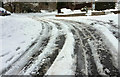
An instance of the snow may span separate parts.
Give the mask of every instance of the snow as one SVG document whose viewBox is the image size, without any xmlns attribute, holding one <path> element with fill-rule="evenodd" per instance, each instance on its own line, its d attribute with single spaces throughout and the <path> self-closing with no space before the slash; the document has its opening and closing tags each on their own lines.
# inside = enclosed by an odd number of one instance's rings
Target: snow
<svg viewBox="0 0 120 77">
<path fill-rule="evenodd" d="M 2 40 L 2 50 L 0 50 L 0 58 L 1 56 L 0 60 L 2 64 L 0 66 L 1 67 L 0 70 L 0 72 L 2 68 L 6 68 L 7 67 L 18 58 L 19 58 L 20 55 L 25 52 L 25 51 L 38 36 L 42 29 L 41 24 L 41 23 L 30 18 L 22 16 L 12 15 L 13 16 L 5 17 L 0 17 L 0 20 L 2 20 L 2 25 L 0 25 L 0 26 L 2 33 L 0 33 L 1 37 L 0 36 L 0 40 Z"/>
<path fill-rule="evenodd" d="M 39 68 L 40 65 L 43 59 L 44 59 L 48 56 L 53 53 L 52 49 L 53 50 L 55 45 L 54 44 L 56 39 L 58 35 L 58 31 L 55 26 L 54 24 L 50 23 L 51 24 L 53 28 L 52 33 L 51 33 L 49 42 L 46 47 L 43 51 L 38 57 L 38 59 L 36 60 L 34 64 L 32 64 L 32 66 L 23 74 L 25 75 L 29 75 L 37 66 Z"/>
<path fill-rule="evenodd" d="M 118 20 L 120 16 L 119 17 L 120 14 L 108 14 L 108 15 L 94 16 L 84 16 L 70 17 L 55 17 L 58 19 L 65 19 L 77 21 L 82 22 L 88 24 L 88 25 L 92 23 L 93 22 L 95 22 L 90 20 L 90 19 L 94 20 L 98 20 L 106 22 L 109 22 L 109 20 L 113 20 L 115 24 L 119 25 L 118 24 Z M 88 21 L 89 21 L 90 22 L 88 22 Z M 87 22 L 87 23 L 86 23 L 86 22 Z"/>
<path fill-rule="evenodd" d="M 52 19 L 60 19 L 76 21 L 81 22 L 96 29 L 101 35 L 100 35 L 104 40 L 103 39 L 104 42 L 110 50 L 111 55 L 112 53 L 114 64 L 117 68 L 118 66 L 118 59 L 117 59 L 119 51 L 118 50 L 118 46 L 119 42 L 112 33 L 109 28 L 113 29 L 111 28 L 109 24 L 101 25 L 97 22 L 96 21 L 96 20 L 105 22 L 109 22 L 109 20 L 113 20 L 113 23 L 119 25 L 118 22 L 118 20 L 119 14 L 115 14 L 111 13 L 106 15 L 98 16 L 88 16 L 68 17 L 55 17 L 56 11 L 51 13 L 44 10 L 42 10 L 42 13 L 19 14 L 13 14 L 10 16 L 8 16 L 4 17 L 0 16 L 0 68 L 0 73 L 8 67 L 13 63 L 22 55 L 25 53 L 26 53 L 16 64 L 12 66 L 12 67 L 7 73 L 6 71 L 6 75 L 8 74 L 12 75 L 13 74 L 21 74 L 28 75 L 32 72 L 33 72 L 35 68 L 40 66 L 41 63 L 42 65 L 43 60 L 45 60 L 47 56 L 48 56 L 53 53 L 53 49 L 54 50 L 56 45 L 55 44 L 56 38 L 62 34 L 64 34 L 66 38 L 65 43 L 62 48 L 57 57 L 51 66 L 46 73 L 46 75 L 74 75 L 76 66 L 75 65 L 75 61 L 76 59 L 74 53 L 75 40 L 74 36 L 70 30 L 72 29 L 64 23 L 61 23 L 61 21 L 56 21 Z M 20 70 L 24 67 L 24 66 L 26 62 L 30 59 L 30 55 L 31 56 L 38 51 L 42 43 L 42 40 L 49 37 L 50 37 L 50 39 L 47 45 L 42 52 L 37 58 L 30 68 L 28 68 L 25 72 Z M 100 63 L 99 59 L 99 55 L 95 52 L 95 48 L 92 42 L 89 42 L 90 45 L 92 49 L 93 56 L 100 74 L 104 74 L 103 67 Z M 65 9 L 65 8 L 61 10 L 66 14 L 81 13 L 83 13 L 78 10 L 76 10 L 72 12 L 70 9 Z M 48 21 L 50 21 L 62 24 L 61 25 L 62 30 L 63 28 L 63 32 L 59 33 L 58 28 L 57 30 L 56 25 Z M 35 42 L 36 42 L 36 45 L 31 48 L 28 52 L 25 52 L 28 47 Z M 52 31 L 51 29 L 49 33 L 48 31 L 48 28 L 50 26 L 52 27 Z M 49 23 L 49 26 L 46 24 L 48 23 L 42 23 L 45 21 Z M 96 22 L 96 24 L 91 25 L 89 24 L 93 23 Z M 88 15 L 90 15 L 91 11 L 87 11 L 89 12 Z M 42 26 L 45 29 L 42 31 Z M 110 70 L 106 69 L 107 72 L 110 72 L 108 71 Z M 39 34 L 42 32 L 42 34 L 42 35 Z"/>
<path fill-rule="evenodd" d="M 74 75 L 75 73 L 75 65 L 74 67 L 75 62 L 75 58 L 71 56 L 74 55 L 74 48 L 75 40 L 72 33 L 69 31 L 68 26 L 67 27 L 64 23 L 63 26 L 62 26 L 64 30 L 64 31 L 66 34 L 66 41 L 62 49 L 57 57 L 54 62 L 51 66 L 49 70 L 47 71 L 46 75 Z"/>
<path fill-rule="evenodd" d="M 110 52 L 112 55 L 112 59 L 115 67 L 118 68 L 118 52 L 119 54 L 118 46 L 119 44 L 118 39 L 116 39 L 113 35 L 111 31 L 110 33 L 109 27 L 110 29 L 110 25 L 101 25 L 96 22 L 96 24 L 95 24 L 91 27 L 94 27 L 96 30 L 97 28 L 97 30 L 101 35 L 101 36 L 104 40 L 104 42 L 110 50 Z M 88 25 L 89 27 L 90 25 L 90 24 L 95 22 L 94 20 L 102 21 L 105 22 L 109 22 L 109 20 L 113 20 L 113 23 L 119 26 L 118 19 L 120 14 L 107 14 L 109 15 L 95 16 L 84 16 L 80 17 L 82 16 L 74 17 L 56 17 L 56 19 L 62 19 L 75 21 L 84 23 Z M 98 59 L 97 61 L 97 59 L 94 61 L 98 62 L 98 63 L 96 63 L 99 69 L 102 69 L 101 65 L 99 65 Z M 104 72 L 103 72 L 100 74 L 104 74 Z M 113 29 L 112 26 L 111 29 Z"/>
<path fill-rule="evenodd" d="M 91 47 L 93 56 L 96 63 L 97 69 L 100 75 L 106 75 L 104 71 L 103 70 L 103 66 L 100 61 L 99 58 L 99 56 L 97 52 L 96 53 L 96 49 L 93 41 L 88 40 L 88 42 Z"/>
<path fill-rule="evenodd" d="M 60 10 L 62 11 L 61 12 L 65 13 L 63 14 L 68 14 L 72 12 L 71 9 L 68 9 L 64 8 Z"/>
<path fill-rule="evenodd" d="M 59 15 L 63 15 L 72 14 L 82 13 L 86 13 L 87 12 L 82 12 L 79 10 L 73 10 L 73 11 L 70 9 L 62 8 L 61 11 L 63 13 L 59 13 Z"/>
<path fill-rule="evenodd" d="M 3 51 L 2 50 L 2 38 L 1 40 L 2 36 L 2 25 L 1 27 L 2 23 L 2 17 L 0 17 L 0 51 Z M 2 61 L 0 59 L 0 65 L 2 65 Z M 1 55 L 1 52 L 0 53 Z"/>
<path fill-rule="evenodd" d="M 112 56 L 113 54 L 113 59 L 116 61 L 114 62 L 116 67 L 118 67 L 118 41 L 113 35 L 106 27 L 100 25 L 96 25 L 94 27 L 99 31 L 101 31 L 99 32 L 103 35 L 101 35 L 103 39 L 104 37 L 104 41 L 111 51 Z M 113 42 L 113 40 L 114 40 L 114 41 Z"/>
</svg>

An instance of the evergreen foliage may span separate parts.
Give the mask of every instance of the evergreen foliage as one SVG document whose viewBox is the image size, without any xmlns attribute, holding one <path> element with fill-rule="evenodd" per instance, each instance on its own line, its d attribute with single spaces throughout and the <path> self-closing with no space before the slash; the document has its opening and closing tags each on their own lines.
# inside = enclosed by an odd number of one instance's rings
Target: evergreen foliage
<svg viewBox="0 0 120 77">
<path fill-rule="evenodd" d="M 99 10 L 97 11 L 108 9 L 114 9 L 115 7 L 115 2 L 96 2 L 95 5 L 95 10 Z"/>
</svg>

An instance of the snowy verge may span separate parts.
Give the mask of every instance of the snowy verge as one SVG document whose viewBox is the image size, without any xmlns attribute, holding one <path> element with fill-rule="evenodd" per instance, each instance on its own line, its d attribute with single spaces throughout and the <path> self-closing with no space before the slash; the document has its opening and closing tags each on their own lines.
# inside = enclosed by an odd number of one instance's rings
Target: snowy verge
<svg viewBox="0 0 120 77">
<path fill-rule="evenodd" d="M 11 64 L 17 60 L 25 51 L 31 44 L 35 41 L 39 34 L 42 30 L 41 22 L 39 22 L 25 16 L 16 15 L 12 15 L 10 16 L 4 17 L 0 17 L 0 20 L 3 20 L 1 21 L 3 22 L 0 21 L 0 27 L 2 29 L 1 31 L 3 32 L 0 32 L 0 37 L 1 35 L 0 40 L 3 40 L 2 41 L 2 46 L 0 46 L 1 47 L 3 48 L 0 48 L 0 63 L 1 61 L 0 68 L 1 66 L 0 71 L 1 71 L 6 68 Z M 1 41 L 0 42 L 1 44 Z"/>
</svg>

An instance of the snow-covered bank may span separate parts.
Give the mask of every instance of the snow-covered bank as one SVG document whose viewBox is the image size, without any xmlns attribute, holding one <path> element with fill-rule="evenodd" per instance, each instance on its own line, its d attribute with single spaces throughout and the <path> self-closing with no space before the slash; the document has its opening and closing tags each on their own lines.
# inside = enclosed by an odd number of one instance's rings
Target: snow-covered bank
<svg viewBox="0 0 120 77">
<path fill-rule="evenodd" d="M 2 68 L 5 68 L 13 62 L 18 59 L 20 55 L 21 56 L 25 51 L 38 36 L 42 29 L 41 23 L 25 16 L 11 15 L 13 16 L 4 17 L 0 17 L 0 21 L 2 20 L 2 22 L 0 22 L 0 28 L 2 32 L 0 32 L 0 37 L 1 35 L 0 40 L 3 40 L 2 41 L 2 46 L 1 45 L 0 47 L 3 47 L 1 48 L 0 49 L 1 49 L 0 54 L 0 64 L 1 62 L 0 67 L 3 67 L 1 68 L 0 69 L 0 73 Z M 1 44 L 1 41 L 0 42 Z"/>
<path fill-rule="evenodd" d="M 90 19 L 94 20 L 98 20 L 106 22 L 109 22 L 109 20 L 114 20 L 112 21 L 116 24 L 118 24 L 119 19 L 118 21 L 119 17 L 120 19 L 120 14 L 108 14 L 108 15 L 94 16 L 85 16 L 71 17 L 57 17 L 57 19 L 64 19 L 73 20 L 86 23 L 86 24 L 90 24 L 92 21 Z M 86 20 L 87 18 L 87 22 Z M 89 21 L 89 22 L 88 23 L 88 21 Z"/>
</svg>

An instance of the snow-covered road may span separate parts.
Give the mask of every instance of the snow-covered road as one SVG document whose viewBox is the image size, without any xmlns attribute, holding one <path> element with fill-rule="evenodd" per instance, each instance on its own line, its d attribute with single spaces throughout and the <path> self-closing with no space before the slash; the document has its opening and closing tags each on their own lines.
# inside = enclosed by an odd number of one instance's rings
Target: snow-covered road
<svg viewBox="0 0 120 77">
<path fill-rule="evenodd" d="M 119 54 L 118 47 L 118 42 L 119 44 L 118 37 L 118 25 L 111 23 L 99 21 L 91 19 L 87 19 L 88 23 L 89 21 L 92 23 L 88 24 L 84 22 L 76 21 L 71 19 L 57 18 L 47 18 L 36 16 L 28 16 L 30 21 L 29 23 L 27 19 L 24 23 L 28 22 L 28 26 L 23 26 L 25 27 L 29 27 L 30 28 L 25 28 L 23 29 L 30 29 L 33 30 L 31 33 L 29 33 L 29 30 L 28 30 L 28 34 L 30 34 L 31 34 L 31 37 L 27 37 L 30 38 L 34 38 L 34 40 L 32 39 L 32 43 L 29 43 L 30 39 L 28 42 L 26 37 L 25 42 L 27 41 L 27 45 L 23 45 L 26 47 L 22 48 L 25 50 L 21 50 L 22 43 L 16 50 L 16 51 L 20 51 L 13 54 L 15 49 L 11 49 L 13 50 L 13 52 L 9 53 L 7 52 L 0 54 L 0 61 L 4 64 L 1 64 L 2 68 L 0 68 L 0 74 L 3 75 L 105 75 L 109 77 L 110 75 L 115 76 L 117 76 L 119 72 L 118 65 L 118 52 Z M 32 22 L 38 23 L 37 24 L 37 25 L 30 27 L 31 24 L 33 25 L 33 23 Z M 21 22 L 21 19 L 19 19 L 17 23 L 19 23 L 20 20 Z M 5 28 L 3 28 L 3 31 L 6 31 Z M 10 38 L 13 40 L 17 40 L 14 37 L 14 39 Z M 8 20 L 6 20 L 1 23 L 3 23 Z M 16 22 L 12 22 L 11 24 L 15 23 Z M 22 29 L 23 27 L 20 26 Z M 8 48 L 6 51 L 9 50 Z M 6 62 L 6 65 L 2 65 L 5 64 Z M 2 37 L 3 38 L 7 36 Z M 25 38 L 20 38 L 23 39 Z M 4 45 L 4 40 L 3 43 Z M 8 56 L 11 55 L 13 56 Z"/>
</svg>

